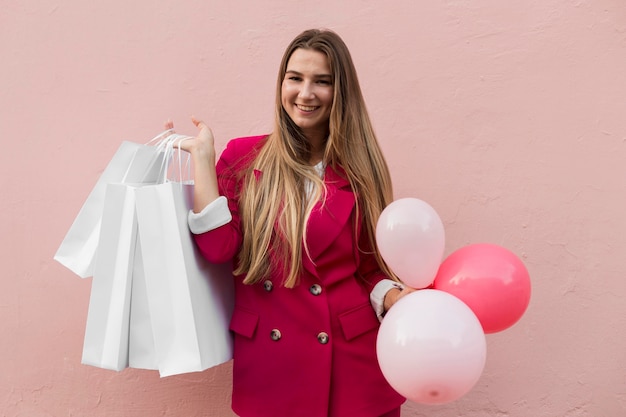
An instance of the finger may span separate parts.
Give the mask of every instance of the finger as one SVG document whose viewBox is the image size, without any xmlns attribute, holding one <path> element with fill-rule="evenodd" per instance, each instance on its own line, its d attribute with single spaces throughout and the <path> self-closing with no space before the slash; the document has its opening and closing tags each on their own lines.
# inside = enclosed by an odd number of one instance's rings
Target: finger
<svg viewBox="0 0 626 417">
<path fill-rule="evenodd" d="M 175 148 L 179 148 L 180 149 L 185 150 L 185 148 L 181 146 L 185 140 L 191 139 L 187 137 L 185 137 L 180 139 L 179 139 L 174 142 L 172 146 Z"/>
<path fill-rule="evenodd" d="M 173 129 L 174 125 L 172 121 L 169 118 L 165 123 L 164 125 L 166 129 Z"/>
<path fill-rule="evenodd" d="M 398 298 L 402 297 L 403 296 L 407 295 L 415 291 L 415 289 L 410 287 L 406 286 L 401 291 Z"/>
<path fill-rule="evenodd" d="M 211 129 L 208 125 L 192 116 L 192 118 L 191 116 L 192 121 L 199 130 L 198 134 L 209 138 L 207 139 L 213 140 L 213 133 Z"/>
<path fill-rule="evenodd" d="M 204 128 L 208 128 L 208 126 L 202 121 L 198 119 L 194 116 L 192 116 L 191 119 L 194 124 L 194 125 L 200 129 Z"/>
</svg>

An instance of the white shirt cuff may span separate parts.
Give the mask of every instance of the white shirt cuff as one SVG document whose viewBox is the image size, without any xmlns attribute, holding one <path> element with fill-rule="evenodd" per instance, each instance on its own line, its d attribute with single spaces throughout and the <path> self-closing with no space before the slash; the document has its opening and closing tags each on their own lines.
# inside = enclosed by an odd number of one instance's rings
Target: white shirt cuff
<svg viewBox="0 0 626 417">
<path fill-rule="evenodd" d="M 384 299 L 388 291 L 394 288 L 402 290 L 404 288 L 403 285 L 398 282 L 388 279 L 384 279 L 377 283 L 370 294 L 370 300 L 371 304 L 375 311 L 379 321 L 382 321 L 385 313 L 384 304 Z"/>
<path fill-rule="evenodd" d="M 221 196 L 207 205 L 200 213 L 195 213 L 190 210 L 188 214 L 188 224 L 190 231 L 194 234 L 201 234 L 215 229 L 228 223 L 232 220 L 232 216 L 228 207 L 227 197 Z"/>
</svg>

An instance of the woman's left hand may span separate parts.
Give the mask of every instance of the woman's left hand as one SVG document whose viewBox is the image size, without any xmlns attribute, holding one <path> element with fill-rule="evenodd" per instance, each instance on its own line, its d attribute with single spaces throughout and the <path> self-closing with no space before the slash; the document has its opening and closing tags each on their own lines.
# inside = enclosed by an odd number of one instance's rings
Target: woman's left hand
<svg viewBox="0 0 626 417">
<path fill-rule="evenodd" d="M 389 310 L 399 299 L 408 294 L 416 291 L 416 289 L 406 286 L 402 290 L 395 288 L 389 290 L 385 296 L 384 301 L 384 307 L 385 311 L 389 311 Z"/>
</svg>

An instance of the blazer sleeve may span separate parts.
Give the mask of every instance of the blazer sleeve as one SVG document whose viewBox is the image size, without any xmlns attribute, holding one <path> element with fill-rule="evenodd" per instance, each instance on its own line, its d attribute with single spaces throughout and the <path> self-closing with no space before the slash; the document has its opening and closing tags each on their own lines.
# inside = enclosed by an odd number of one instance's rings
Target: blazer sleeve
<svg viewBox="0 0 626 417">
<path fill-rule="evenodd" d="M 389 278 L 381 269 L 377 261 L 375 254 L 375 248 L 372 248 L 367 234 L 363 228 L 361 228 L 361 233 L 359 233 L 358 255 L 357 259 L 359 259 L 358 269 L 358 273 L 362 280 L 368 292 L 371 293 L 376 285 L 381 281 Z"/>
<path fill-rule="evenodd" d="M 242 184 L 242 173 L 255 154 L 254 150 L 262 137 L 243 138 L 231 140 L 222 153 L 216 165 L 218 184 L 220 195 L 226 197 L 228 209 L 231 214 L 231 220 L 225 224 L 211 230 L 193 235 L 201 253 L 211 263 L 223 263 L 233 259 L 240 249 L 242 242 L 242 235 L 239 208 L 239 194 Z"/>
</svg>

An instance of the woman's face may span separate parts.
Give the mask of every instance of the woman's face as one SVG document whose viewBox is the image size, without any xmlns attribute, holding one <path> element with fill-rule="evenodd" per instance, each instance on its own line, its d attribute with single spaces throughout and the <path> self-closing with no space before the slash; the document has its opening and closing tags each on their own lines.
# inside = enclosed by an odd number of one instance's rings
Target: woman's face
<svg viewBox="0 0 626 417">
<path fill-rule="evenodd" d="M 333 88 L 331 71 L 327 56 L 319 51 L 299 48 L 293 52 L 288 62 L 281 89 L 281 98 L 282 106 L 297 126 L 301 128 L 304 134 L 310 139 L 325 139 L 328 132 L 328 126 L 333 99 Z"/>
</svg>

